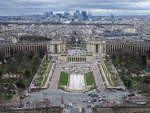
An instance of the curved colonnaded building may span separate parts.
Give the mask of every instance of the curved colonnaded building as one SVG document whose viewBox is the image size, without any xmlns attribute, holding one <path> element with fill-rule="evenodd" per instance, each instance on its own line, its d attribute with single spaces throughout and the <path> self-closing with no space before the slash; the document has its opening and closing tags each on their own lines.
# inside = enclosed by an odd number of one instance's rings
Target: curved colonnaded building
<svg viewBox="0 0 150 113">
<path fill-rule="evenodd" d="M 0 57 L 8 57 L 18 55 L 22 53 L 37 52 L 42 51 L 45 53 L 51 54 L 52 55 L 58 57 L 57 54 L 60 54 L 61 58 L 61 59 L 66 60 L 70 62 L 85 62 L 87 61 L 86 57 L 88 57 L 88 59 L 90 59 L 94 58 L 89 56 L 94 56 L 98 58 L 100 56 L 101 56 L 106 53 L 106 54 L 110 55 L 113 54 L 117 54 L 120 52 L 125 51 L 129 53 L 134 53 L 147 54 L 150 50 L 150 42 L 145 41 L 139 42 L 133 42 L 115 41 L 110 41 L 92 40 L 87 42 L 85 48 L 78 48 L 77 46 L 75 51 L 73 47 L 72 49 L 67 48 L 67 44 L 64 42 L 60 40 L 54 40 L 50 42 L 31 43 L 26 43 L 8 44 L 1 44 L 0 47 Z M 82 52 L 80 52 L 81 50 L 79 49 L 82 49 Z M 67 59 L 65 59 L 66 57 L 67 55 Z M 85 54 L 84 52 L 85 50 Z M 75 54 L 72 54 L 73 53 Z M 79 56 L 81 57 L 78 57 Z"/>
</svg>

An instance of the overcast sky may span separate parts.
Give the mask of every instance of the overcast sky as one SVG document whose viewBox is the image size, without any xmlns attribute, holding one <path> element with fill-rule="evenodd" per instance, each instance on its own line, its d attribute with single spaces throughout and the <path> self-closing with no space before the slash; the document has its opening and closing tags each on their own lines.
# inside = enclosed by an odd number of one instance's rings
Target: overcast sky
<svg viewBox="0 0 150 113">
<path fill-rule="evenodd" d="M 58 12 L 67 11 L 82 10 L 86 10 L 90 12 L 94 15 L 108 15 L 112 14 L 117 15 L 150 15 L 150 0 L 0 0 L 0 16 L 9 16 L 22 15 L 41 14 L 44 12 L 50 11 L 54 11 Z"/>
</svg>

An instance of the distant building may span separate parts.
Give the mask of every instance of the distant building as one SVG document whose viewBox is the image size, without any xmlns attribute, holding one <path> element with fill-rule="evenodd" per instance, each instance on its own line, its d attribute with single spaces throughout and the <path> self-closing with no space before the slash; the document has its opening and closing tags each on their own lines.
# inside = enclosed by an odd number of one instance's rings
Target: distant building
<svg viewBox="0 0 150 113">
<path fill-rule="evenodd" d="M 45 12 L 44 15 L 46 17 L 52 17 L 53 16 L 53 12 Z"/>
<path fill-rule="evenodd" d="M 76 10 L 73 15 L 75 19 L 79 19 L 81 15 L 79 10 Z"/>
<path fill-rule="evenodd" d="M 88 16 L 86 11 L 82 11 L 81 14 L 81 19 L 84 20 L 88 20 Z"/>
<path fill-rule="evenodd" d="M 63 17 L 66 18 L 70 18 L 70 13 L 66 12 L 64 12 Z"/>
<path fill-rule="evenodd" d="M 61 18 L 64 16 L 60 13 L 56 13 L 56 17 Z"/>
<path fill-rule="evenodd" d="M 134 28 L 126 28 L 121 30 L 125 33 L 136 33 L 136 29 Z"/>
</svg>

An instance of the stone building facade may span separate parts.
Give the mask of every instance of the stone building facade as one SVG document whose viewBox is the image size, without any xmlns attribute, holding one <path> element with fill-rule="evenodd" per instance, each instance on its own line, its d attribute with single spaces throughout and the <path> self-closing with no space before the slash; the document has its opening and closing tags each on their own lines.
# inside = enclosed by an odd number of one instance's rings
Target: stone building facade
<svg viewBox="0 0 150 113">
<path fill-rule="evenodd" d="M 86 44 L 87 52 L 90 53 L 94 54 L 99 56 L 99 55 L 107 53 L 106 52 L 106 42 L 105 41 L 97 40 L 90 40 L 92 41 L 88 41 Z"/>
<path fill-rule="evenodd" d="M 91 40 L 86 43 L 87 54 L 85 59 L 85 56 L 79 57 L 70 56 L 70 58 L 67 58 L 66 61 L 83 61 L 87 61 L 87 58 L 92 60 L 91 55 L 92 57 L 94 56 L 97 58 L 101 56 L 105 55 L 105 53 L 110 55 L 113 54 L 117 54 L 120 52 L 124 51 L 128 52 L 132 54 L 137 53 L 143 54 L 147 54 L 150 50 L 150 43 L 148 42 L 130 42 L 112 41 L 107 41 L 95 40 Z M 66 52 L 67 48 L 66 43 L 60 40 L 55 40 L 50 42 L 32 43 L 26 43 L 8 44 L 4 44 L 0 45 L 0 57 L 8 57 L 18 55 L 23 52 L 23 53 L 36 52 L 42 51 L 49 54 L 57 54 L 61 55 L 63 61 L 63 57 L 66 57 Z M 83 60 L 82 59 L 83 57 Z"/>
<path fill-rule="evenodd" d="M 144 42 L 146 41 L 142 42 L 144 41 L 140 42 L 132 42 L 118 41 L 107 41 L 106 46 L 106 53 L 109 54 L 117 54 L 124 51 L 125 52 L 132 54 L 138 53 L 139 54 L 145 54 L 149 53 L 150 49 L 150 42 Z"/>
<path fill-rule="evenodd" d="M 4 44 L 0 45 L 0 57 L 8 57 L 18 55 L 22 53 L 36 52 L 41 51 L 45 52 L 46 54 L 47 50 L 47 43 L 43 43 L 45 42 L 41 43 L 24 43 L 10 44 Z"/>
<path fill-rule="evenodd" d="M 66 50 L 66 44 L 61 40 L 55 40 L 51 41 L 48 45 L 47 43 L 47 53 L 57 54 L 64 53 Z"/>
</svg>

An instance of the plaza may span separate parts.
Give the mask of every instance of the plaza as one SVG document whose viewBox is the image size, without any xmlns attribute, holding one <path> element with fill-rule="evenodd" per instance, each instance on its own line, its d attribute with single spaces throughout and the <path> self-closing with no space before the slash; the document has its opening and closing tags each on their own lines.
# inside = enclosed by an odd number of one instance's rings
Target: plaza
<svg viewBox="0 0 150 113">
<path fill-rule="evenodd" d="M 47 56 L 45 56 L 48 61 L 51 62 L 51 67 L 47 67 L 48 72 L 46 72 L 46 75 L 38 76 L 34 81 L 38 80 L 38 85 L 40 79 L 44 85 L 42 86 L 33 85 L 35 89 L 38 88 L 43 89 L 47 88 L 50 90 L 61 90 L 69 92 L 83 93 L 84 92 L 97 90 L 100 91 L 109 88 L 125 89 L 125 88 L 121 81 L 115 68 L 111 62 L 110 61 L 110 66 L 113 67 L 111 71 L 108 65 L 105 65 L 106 60 L 105 58 L 106 52 L 105 54 L 106 46 L 104 41 L 97 40 L 93 41 L 92 41 L 86 44 L 86 48 L 77 47 L 67 48 L 66 44 L 63 41 L 59 40 L 60 41 L 56 40 L 57 41 L 52 41 L 50 45 L 48 45 L 48 51 L 49 51 Z M 41 80 L 44 76 L 45 81 Z M 67 75 L 62 75 L 62 73 L 64 73 Z"/>
<path fill-rule="evenodd" d="M 87 110 L 87 106 L 105 105 L 109 105 L 103 101 L 106 101 L 118 103 L 119 103 L 124 95 L 126 95 L 125 87 L 120 79 L 118 74 L 113 64 L 105 58 L 106 53 L 105 48 L 105 43 L 102 41 L 90 41 L 92 42 L 86 44 L 86 48 L 77 47 L 67 48 L 66 44 L 64 42 L 60 41 L 53 41 L 48 47 L 49 51 L 45 58 L 47 62 L 45 68 L 45 64 L 44 63 L 44 68 L 42 67 L 40 68 L 46 70 L 42 75 L 38 74 L 37 74 L 33 80 L 34 81 L 29 89 L 31 97 L 27 98 L 30 100 L 25 100 L 26 102 L 31 101 L 32 103 L 32 107 L 36 107 L 37 106 L 39 101 L 46 102 L 48 101 L 50 104 L 48 105 L 59 106 L 70 105 L 70 107 L 73 103 L 75 107 L 80 108 L 86 108 Z M 42 85 L 35 86 L 34 82 L 39 83 L 40 82 L 36 82 L 42 79 L 40 78 L 43 78 L 42 83 Z M 98 100 L 94 100 L 93 97 L 89 97 L 91 94 L 100 99 Z M 112 90 L 118 90 L 116 94 L 113 93 L 115 92 L 109 92 Z M 95 104 L 92 102 L 97 101 Z M 91 109 L 90 107 L 90 111 L 92 111 Z"/>
<path fill-rule="evenodd" d="M 60 88 L 58 88 L 59 86 L 59 81 L 61 74 L 61 72 L 64 72 L 69 73 L 69 77 L 67 78 L 69 78 L 66 87 L 65 85 L 66 91 L 67 89 L 69 93 L 70 91 L 74 92 L 79 92 L 77 91 L 82 92 L 83 90 L 83 92 L 91 88 L 91 87 L 96 87 L 102 89 L 104 89 L 104 82 L 102 80 L 101 76 L 97 76 L 96 73 L 98 73 L 93 67 L 97 66 L 96 65 L 87 63 L 73 63 L 63 64 L 65 63 L 60 64 L 60 62 L 55 64 L 56 67 L 53 74 L 52 79 L 50 82 L 50 90 L 56 90 Z M 88 73 L 89 72 L 93 72 L 93 77 L 94 75 L 95 81 L 93 81 L 97 84 L 96 86 L 88 85 L 87 86 L 86 79 L 86 73 Z M 98 69 L 98 64 L 97 67 Z M 98 82 L 101 81 L 103 82 Z M 93 88 L 95 89 L 97 89 L 95 88 Z"/>
</svg>

